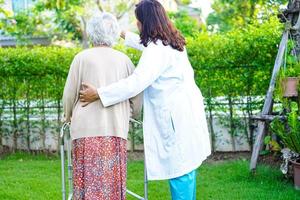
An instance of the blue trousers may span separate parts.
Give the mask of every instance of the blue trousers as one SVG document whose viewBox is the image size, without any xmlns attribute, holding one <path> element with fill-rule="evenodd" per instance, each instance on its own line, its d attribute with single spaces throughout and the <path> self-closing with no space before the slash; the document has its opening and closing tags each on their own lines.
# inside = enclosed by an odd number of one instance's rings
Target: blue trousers
<svg viewBox="0 0 300 200">
<path fill-rule="evenodd" d="M 174 178 L 175 179 L 170 179 L 169 182 L 172 198 L 172 200 L 196 200 L 196 170 L 193 171 L 180 177 Z"/>
</svg>

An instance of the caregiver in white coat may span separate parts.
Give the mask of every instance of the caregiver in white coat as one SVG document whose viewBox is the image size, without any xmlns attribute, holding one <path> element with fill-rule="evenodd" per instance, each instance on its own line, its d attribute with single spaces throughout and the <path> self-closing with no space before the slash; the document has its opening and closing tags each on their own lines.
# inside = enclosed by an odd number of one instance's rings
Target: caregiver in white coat
<svg viewBox="0 0 300 200">
<path fill-rule="evenodd" d="M 133 74 L 127 78 L 112 84 L 101 87 L 97 89 L 93 86 L 87 83 L 82 84 L 84 89 L 80 93 L 80 99 L 86 105 L 100 98 L 102 104 L 106 107 L 119 103 L 135 96 L 144 90 L 144 112 L 143 121 L 145 157 L 147 165 L 147 173 L 149 180 L 159 180 L 168 179 L 173 200 L 196 200 L 196 170 L 206 158 L 210 155 L 211 151 L 210 139 L 206 119 L 202 94 L 195 83 L 193 70 L 188 58 L 185 46 L 185 40 L 179 32 L 173 25 L 167 16 L 165 10 L 159 2 L 155 0 L 142 0 L 136 7 L 135 13 L 138 21 L 137 25 L 140 31 L 140 36 L 129 32 L 125 34 L 125 44 L 143 52 L 138 65 Z"/>
</svg>

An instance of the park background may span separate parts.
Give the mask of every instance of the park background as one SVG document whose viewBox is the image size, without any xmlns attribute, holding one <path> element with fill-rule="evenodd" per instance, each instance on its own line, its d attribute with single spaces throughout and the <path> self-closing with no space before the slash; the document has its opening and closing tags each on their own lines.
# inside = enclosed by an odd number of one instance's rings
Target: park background
<svg viewBox="0 0 300 200">
<path fill-rule="evenodd" d="M 268 131 L 257 174 L 254 176 L 249 173 L 249 160 L 257 131 L 257 121 L 251 119 L 252 115 L 257 115 L 261 112 L 270 80 L 282 33 L 285 27 L 278 17 L 287 4 L 288 0 L 241 0 L 237 1 L 227 0 L 161 0 L 171 19 L 186 38 L 189 57 L 195 72 L 195 79 L 204 96 L 211 139 L 214 154 L 199 171 L 199 199 L 300 199 L 300 193 L 294 190 L 292 180 L 283 176 L 278 168 L 282 161 L 280 151 L 283 146 L 278 145 L 271 139 L 272 131 Z M 126 30 L 137 31 L 135 24 L 134 11 L 137 0 L 0 0 L 0 171 L 0 199 L 60 199 L 60 172 L 58 156 L 59 148 L 59 131 L 62 125 L 63 114 L 62 107 L 62 92 L 70 64 L 76 53 L 90 46 L 86 33 L 86 22 L 92 16 L 100 12 L 107 11 L 116 15 L 122 28 Z M 142 161 L 143 142 L 141 126 L 133 125 L 129 135 L 128 149 L 131 153 L 128 170 L 128 186 L 142 192 Z M 169 199 L 168 187 L 164 181 L 150 185 L 150 199 Z M 126 53 L 137 65 L 140 53 L 123 45 L 121 39 L 115 48 Z M 274 112 L 280 112 L 283 106 L 279 92 L 275 90 Z M 287 54 L 285 61 L 286 66 L 293 65 L 294 57 Z M 294 42 L 290 41 L 289 48 L 293 47 Z"/>
</svg>

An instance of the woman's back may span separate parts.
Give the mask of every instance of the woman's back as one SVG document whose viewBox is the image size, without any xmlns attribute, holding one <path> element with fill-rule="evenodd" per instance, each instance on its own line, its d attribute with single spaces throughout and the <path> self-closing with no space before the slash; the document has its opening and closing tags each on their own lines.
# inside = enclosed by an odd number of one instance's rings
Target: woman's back
<svg viewBox="0 0 300 200">
<path fill-rule="evenodd" d="M 114 82 L 127 77 L 133 72 L 134 68 L 133 64 L 128 57 L 124 54 L 111 48 L 105 47 L 94 48 L 88 49 L 83 51 L 77 55 L 81 61 L 82 77 L 81 77 L 83 82 L 88 82 L 92 84 L 99 85 L 107 85 Z"/>
<path fill-rule="evenodd" d="M 125 101 L 105 109 L 100 101 L 94 102 L 83 108 L 79 100 L 79 93 L 82 82 L 90 83 L 98 87 L 102 87 L 118 81 L 127 77 L 134 71 L 134 66 L 130 60 L 125 54 L 107 47 L 98 47 L 85 50 L 81 52 L 75 57 L 70 70 L 64 93 L 64 103 L 66 108 L 65 113 L 68 113 L 68 109 L 72 111 L 71 116 L 71 137 L 74 139 L 85 137 L 106 136 L 115 136 L 127 139 L 128 127 L 129 127 L 130 105 L 132 105 L 135 112 L 141 110 L 141 103 L 138 97 L 130 100 Z M 73 105 L 65 105 L 69 103 Z"/>
</svg>

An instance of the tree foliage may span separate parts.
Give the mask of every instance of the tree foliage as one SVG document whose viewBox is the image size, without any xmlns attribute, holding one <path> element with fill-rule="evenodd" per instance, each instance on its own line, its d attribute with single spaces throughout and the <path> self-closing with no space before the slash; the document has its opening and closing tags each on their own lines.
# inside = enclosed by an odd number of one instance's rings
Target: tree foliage
<svg viewBox="0 0 300 200">
<path fill-rule="evenodd" d="M 170 20 L 172 20 L 175 25 L 181 32 L 185 37 L 193 37 L 200 32 L 202 27 L 201 26 L 198 21 L 190 16 L 189 16 L 187 12 L 173 12 L 169 13 Z"/>
<path fill-rule="evenodd" d="M 83 45 L 87 48 L 86 22 L 91 16 L 104 11 L 110 12 L 117 16 L 120 20 L 135 4 L 138 0 L 131 0 L 127 1 L 123 0 L 108 0 L 104 1 L 100 0 L 74 0 L 70 1 L 64 0 L 38 0 L 33 7 L 25 11 L 16 13 L 11 16 L 1 20 L 4 25 L 3 29 L 6 34 L 14 36 L 21 40 L 30 36 L 41 35 L 48 36 L 55 39 L 72 40 L 83 41 Z"/>
<path fill-rule="evenodd" d="M 248 84 L 249 78 L 252 80 L 251 91 L 252 95 L 264 95 L 267 88 L 277 51 L 277 46 L 279 42 L 282 29 L 280 24 L 276 19 L 272 19 L 266 23 L 251 25 L 244 29 L 239 29 L 228 32 L 225 34 L 219 34 L 199 33 L 192 38 L 188 39 L 187 49 L 191 63 L 194 68 L 196 80 L 206 97 L 209 93 L 209 88 L 214 91 L 213 96 L 225 96 L 230 92 L 233 96 L 238 95 L 245 95 L 245 88 Z M 13 76 L 59 76 L 65 78 L 67 74 L 68 68 L 74 55 L 80 50 L 78 49 L 68 49 L 53 47 L 36 47 L 32 49 L 23 47 L 24 48 L 6 49 L 0 49 L 0 76 L 4 77 Z M 136 65 L 140 55 L 137 51 L 123 47 L 119 44 L 116 48 L 128 54 Z"/>
<path fill-rule="evenodd" d="M 256 96 L 264 96 L 267 89 L 282 30 L 282 26 L 276 19 L 272 18 L 263 24 L 258 23 L 249 25 L 245 28 L 232 30 L 225 33 L 211 34 L 207 32 L 197 33 L 187 39 L 187 51 L 192 65 L 194 69 L 196 82 L 200 88 L 206 101 L 210 121 L 212 125 L 212 113 L 222 113 L 218 118 L 223 125 L 229 129 L 233 144 L 238 133 L 246 136 L 251 145 L 254 137 L 247 133 L 251 124 L 246 119 L 255 110 L 259 110 L 261 97 L 256 99 Z M 56 118 L 55 130 L 61 124 L 61 99 L 63 88 L 70 64 L 73 58 L 82 49 L 51 47 L 34 47 L 0 48 L 0 79 L 1 83 L 0 98 L 0 111 L 5 107 L 13 108 L 6 115 L 9 119 L 0 118 L 0 124 L 3 119 L 5 123 L 10 123 L 13 131 L 8 131 L 16 141 L 17 136 L 15 133 L 21 134 L 23 130 L 29 130 L 33 126 L 28 116 L 37 116 L 38 127 L 42 127 L 41 136 L 43 136 L 47 127 L 47 111 Z M 114 48 L 124 52 L 137 64 L 141 54 L 135 50 L 127 48 L 120 44 Z M 20 122 L 24 119 L 28 122 L 26 126 Z M 44 110 L 48 107 L 56 108 L 52 110 Z M 23 132 L 28 136 L 31 131 Z M 245 104 L 245 95 L 248 99 Z M 30 144 L 30 138 L 27 143 Z"/>
<path fill-rule="evenodd" d="M 12 15 L 12 13 L 4 8 L 4 0 L 0 0 L 0 19 L 2 18 L 6 18 Z M 3 28 L 4 24 L 2 20 L 0 20 L 0 21 L 0 29 L 1 31 L 4 27 Z"/>
<path fill-rule="evenodd" d="M 287 0 L 242 0 L 238 1 L 230 0 L 215 0 L 212 6 L 214 12 L 209 15 L 206 23 L 210 26 L 210 30 L 216 29 L 222 32 L 232 30 L 230 29 L 243 27 L 248 24 L 254 21 L 263 21 L 268 20 L 269 16 L 274 16 L 274 13 L 277 13 L 280 5 L 287 3 Z"/>
<path fill-rule="evenodd" d="M 278 49 L 277 48 L 280 38 L 282 30 L 282 26 L 275 17 L 270 20 L 262 24 L 258 24 L 249 25 L 242 29 L 237 29 L 224 33 L 217 34 L 201 33 L 196 37 L 188 40 L 187 50 L 196 74 L 196 81 L 205 94 L 209 95 L 211 89 L 214 93 L 213 96 L 225 96 L 231 93 L 234 97 L 235 95 L 246 96 L 247 91 L 245 87 L 249 86 L 249 81 L 253 81 L 251 87 L 251 95 L 264 95 L 267 89 L 270 76 Z"/>
</svg>

